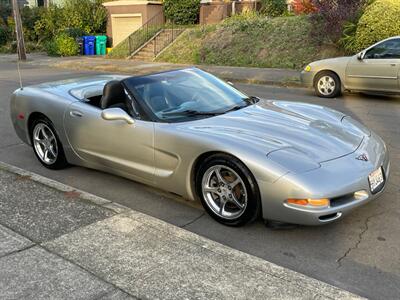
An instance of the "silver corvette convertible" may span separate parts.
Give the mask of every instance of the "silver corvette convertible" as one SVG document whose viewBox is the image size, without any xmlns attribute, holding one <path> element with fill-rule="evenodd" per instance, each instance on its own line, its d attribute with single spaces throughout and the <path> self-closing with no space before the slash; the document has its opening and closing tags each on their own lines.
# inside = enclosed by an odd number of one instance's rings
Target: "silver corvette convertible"
<svg viewBox="0 0 400 300">
<path fill-rule="evenodd" d="M 11 98 L 11 118 L 17 134 L 25 143 L 31 145 L 39 161 L 47 168 L 60 169 L 71 163 L 112 173 L 169 191 L 191 200 L 199 199 L 208 213 L 219 222 L 228 225 L 242 225 L 260 216 L 266 220 L 309 225 L 325 224 L 339 219 L 353 209 L 382 195 L 389 173 L 390 164 L 385 144 L 379 136 L 346 114 L 320 106 L 282 101 L 261 101 L 255 97 L 249 97 L 223 81 L 195 67 L 141 76 L 98 76 L 42 84 L 15 91 Z"/>
</svg>

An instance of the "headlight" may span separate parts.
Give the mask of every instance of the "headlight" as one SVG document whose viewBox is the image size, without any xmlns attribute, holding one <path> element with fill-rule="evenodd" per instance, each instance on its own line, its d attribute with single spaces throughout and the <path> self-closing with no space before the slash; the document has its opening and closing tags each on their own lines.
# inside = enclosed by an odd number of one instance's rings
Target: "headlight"
<svg viewBox="0 0 400 300">
<path fill-rule="evenodd" d="M 312 66 L 308 65 L 304 68 L 304 71 L 309 72 L 311 71 L 311 67 Z"/>
</svg>

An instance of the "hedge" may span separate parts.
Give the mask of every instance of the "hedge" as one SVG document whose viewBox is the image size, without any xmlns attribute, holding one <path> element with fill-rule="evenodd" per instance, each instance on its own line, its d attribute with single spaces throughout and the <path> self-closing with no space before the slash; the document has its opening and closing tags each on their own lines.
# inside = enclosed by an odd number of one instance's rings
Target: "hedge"
<svg viewBox="0 0 400 300">
<path fill-rule="evenodd" d="M 377 0 L 367 7 L 358 24 L 355 39 L 355 46 L 357 51 L 364 49 L 383 39 L 394 36 L 400 35 L 400 0 Z"/>
<path fill-rule="evenodd" d="M 200 9 L 200 0 L 164 0 L 164 12 L 167 19 L 174 22 L 176 24 L 181 25 L 194 24 L 197 22 Z"/>
</svg>

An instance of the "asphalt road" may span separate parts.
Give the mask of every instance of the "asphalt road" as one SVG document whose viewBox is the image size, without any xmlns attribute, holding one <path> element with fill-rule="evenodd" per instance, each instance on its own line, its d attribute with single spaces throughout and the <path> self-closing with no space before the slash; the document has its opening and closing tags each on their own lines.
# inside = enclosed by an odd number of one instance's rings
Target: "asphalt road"
<svg viewBox="0 0 400 300">
<path fill-rule="evenodd" d="M 14 133 L 9 117 L 9 95 L 19 86 L 15 63 L 0 59 L 0 160 L 37 173 L 122 204 L 204 236 L 221 243 L 313 277 L 363 296 L 375 299 L 398 299 L 400 294 L 400 163 L 400 98 L 392 97 L 353 95 L 348 94 L 339 99 L 327 100 L 318 99 L 306 90 L 254 85 L 236 85 L 241 89 L 251 95 L 255 95 L 267 99 L 281 99 L 321 104 L 343 111 L 362 121 L 382 136 L 387 143 L 391 153 L 392 165 L 392 174 L 385 194 L 379 199 L 359 209 L 339 222 L 321 227 L 300 227 L 288 230 L 272 230 L 265 227 L 261 221 L 241 228 L 231 228 L 220 225 L 207 216 L 197 203 L 190 203 L 186 201 L 134 182 L 108 174 L 78 167 L 73 167 L 60 171 L 51 171 L 44 168 L 36 160 L 31 149 L 20 142 Z M 22 73 L 25 84 L 30 84 L 85 75 L 85 73 L 24 65 Z"/>
</svg>

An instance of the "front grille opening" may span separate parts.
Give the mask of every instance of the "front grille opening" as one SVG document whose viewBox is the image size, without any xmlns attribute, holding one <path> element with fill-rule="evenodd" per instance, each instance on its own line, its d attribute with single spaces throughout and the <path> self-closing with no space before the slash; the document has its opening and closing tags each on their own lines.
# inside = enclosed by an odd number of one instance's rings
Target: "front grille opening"
<svg viewBox="0 0 400 300">
<path fill-rule="evenodd" d="M 327 221 L 340 217 L 339 213 L 332 213 L 334 214 L 323 215 L 325 216 L 321 216 L 318 218 L 322 221 Z"/>
</svg>

